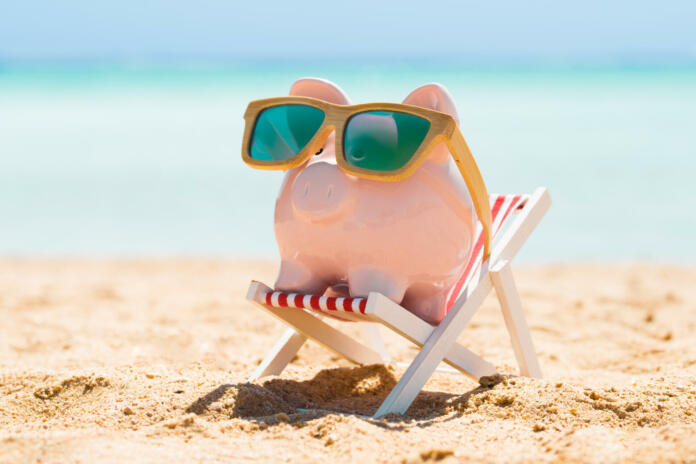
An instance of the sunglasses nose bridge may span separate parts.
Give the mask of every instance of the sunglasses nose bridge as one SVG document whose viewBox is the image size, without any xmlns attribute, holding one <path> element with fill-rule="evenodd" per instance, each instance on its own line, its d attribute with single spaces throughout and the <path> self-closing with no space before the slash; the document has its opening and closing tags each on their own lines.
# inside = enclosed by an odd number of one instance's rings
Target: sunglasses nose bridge
<svg viewBox="0 0 696 464">
<path fill-rule="evenodd" d="M 309 164 L 316 162 L 326 162 L 330 164 L 336 165 L 348 176 L 352 178 L 354 177 L 351 172 L 341 165 L 338 158 L 342 156 L 342 150 L 340 146 L 343 137 L 339 137 L 338 130 L 341 124 L 334 121 L 327 121 L 320 130 L 314 145 L 316 149 L 310 153 L 318 154 L 318 157 L 312 156 L 309 159 Z M 326 145 L 332 136 L 334 137 L 331 144 Z M 324 150 L 322 154 L 317 153 L 320 149 Z M 329 156 L 329 150 L 333 149 L 333 153 Z"/>
<path fill-rule="evenodd" d="M 315 151 L 325 146 L 327 141 L 336 130 L 336 126 L 332 123 L 328 122 L 320 128 L 316 137 L 314 145 L 315 145 L 316 149 Z"/>
<path fill-rule="evenodd" d="M 331 121 L 327 121 L 324 126 L 322 130 L 324 133 L 323 135 L 327 137 L 331 135 L 331 133 L 335 132 L 336 128 L 336 124 L 335 123 Z"/>
</svg>

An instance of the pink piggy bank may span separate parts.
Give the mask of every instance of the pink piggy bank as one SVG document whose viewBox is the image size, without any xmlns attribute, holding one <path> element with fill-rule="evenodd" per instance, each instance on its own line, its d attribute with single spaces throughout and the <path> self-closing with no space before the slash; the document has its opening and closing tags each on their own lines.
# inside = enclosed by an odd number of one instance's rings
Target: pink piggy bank
<svg viewBox="0 0 696 464">
<path fill-rule="evenodd" d="M 332 293 L 344 296 L 365 297 L 372 291 L 380 292 L 431 324 L 438 324 L 445 316 L 448 292 L 463 271 L 471 252 L 477 218 L 465 183 L 444 143 L 435 149 L 414 174 L 404 180 L 395 182 L 361 179 L 345 173 L 336 166 L 333 132 L 321 150 L 302 166 L 287 171 L 276 203 L 275 216 L 275 233 L 281 257 L 281 266 L 275 285 L 276 290 L 315 294 Z M 428 84 L 417 89 L 407 96 L 404 103 L 448 113 L 458 121 L 454 103 L 446 89 L 438 84 Z M 294 82 L 289 95 L 312 97 L 336 104 L 351 104 L 344 92 L 334 84 L 320 79 L 306 78 Z"/>
</svg>

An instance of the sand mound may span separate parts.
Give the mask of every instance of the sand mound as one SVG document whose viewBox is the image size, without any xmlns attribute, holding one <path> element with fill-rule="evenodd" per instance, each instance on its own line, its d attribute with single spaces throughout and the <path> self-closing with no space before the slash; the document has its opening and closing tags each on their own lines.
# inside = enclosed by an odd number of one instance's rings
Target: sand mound
<svg viewBox="0 0 696 464">
<path fill-rule="evenodd" d="M 185 410 L 188 412 L 205 416 L 212 420 L 239 418 L 263 417 L 283 413 L 295 412 L 295 408 L 289 403 L 275 393 L 257 385 L 249 384 L 242 384 L 238 385 L 223 385 L 199 399 Z"/>
<path fill-rule="evenodd" d="M 194 403 L 186 411 L 212 418 L 262 418 L 283 413 L 296 413 L 311 410 L 356 414 L 365 416 L 372 415 L 396 383 L 395 370 L 382 365 L 373 365 L 350 368 L 346 367 L 322 370 L 310 380 L 300 381 L 277 378 L 256 384 L 223 385 Z M 447 401 L 456 395 L 425 392 L 417 398 L 405 417 L 420 417 L 442 413 L 447 406 Z"/>
</svg>

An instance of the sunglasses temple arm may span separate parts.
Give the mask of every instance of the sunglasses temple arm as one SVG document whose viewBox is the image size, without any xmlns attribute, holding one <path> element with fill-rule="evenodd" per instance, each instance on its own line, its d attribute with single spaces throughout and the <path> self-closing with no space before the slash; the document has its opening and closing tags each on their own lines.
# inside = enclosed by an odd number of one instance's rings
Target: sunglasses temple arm
<svg viewBox="0 0 696 464">
<path fill-rule="evenodd" d="M 452 135 L 447 142 L 448 147 L 466 184 L 471 195 L 478 218 L 482 225 L 484 242 L 484 247 L 483 262 L 487 259 L 490 254 L 491 242 L 491 231 L 492 217 L 488 192 L 475 160 L 463 136 L 459 130 L 455 129 Z"/>
</svg>

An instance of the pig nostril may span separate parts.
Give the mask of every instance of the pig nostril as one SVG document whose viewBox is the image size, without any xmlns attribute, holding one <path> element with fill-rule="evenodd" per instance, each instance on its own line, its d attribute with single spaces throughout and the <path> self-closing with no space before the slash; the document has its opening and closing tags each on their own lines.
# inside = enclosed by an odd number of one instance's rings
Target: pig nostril
<svg viewBox="0 0 696 464">
<path fill-rule="evenodd" d="M 333 185 L 329 185 L 327 191 L 327 198 L 331 199 L 333 192 Z"/>
<path fill-rule="evenodd" d="M 310 189 L 309 183 L 306 183 L 304 187 L 304 197 L 307 197 L 309 193 L 309 187 Z"/>
</svg>

